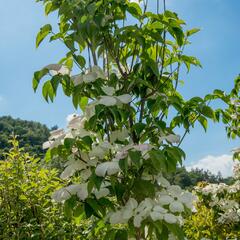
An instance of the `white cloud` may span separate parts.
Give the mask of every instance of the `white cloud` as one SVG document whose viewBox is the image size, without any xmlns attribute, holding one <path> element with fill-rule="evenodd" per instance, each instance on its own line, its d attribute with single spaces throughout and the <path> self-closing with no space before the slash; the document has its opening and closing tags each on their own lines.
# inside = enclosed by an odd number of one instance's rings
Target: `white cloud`
<svg viewBox="0 0 240 240">
<path fill-rule="evenodd" d="M 189 170 L 197 168 L 205 170 L 209 170 L 211 173 L 216 174 L 219 172 L 221 172 L 222 176 L 225 177 L 232 176 L 233 172 L 233 164 L 232 155 L 228 155 L 224 154 L 226 155 L 215 156 L 209 155 L 190 165 L 185 168 L 188 170 Z"/>
</svg>

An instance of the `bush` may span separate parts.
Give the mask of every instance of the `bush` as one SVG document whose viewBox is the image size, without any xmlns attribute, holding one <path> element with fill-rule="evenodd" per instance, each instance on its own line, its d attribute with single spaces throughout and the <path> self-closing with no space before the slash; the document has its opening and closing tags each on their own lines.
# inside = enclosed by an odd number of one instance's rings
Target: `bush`
<svg viewBox="0 0 240 240">
<path fill-rule="evenodd" d="M 0 162 L 0 239 L 73 239 L 77 239 L 77 230 L 80 229 L 74 222 L 66 218 L 62 212 L 61 206 L 53 202 L 51 196 L 53 191 L 59 188 L 61 183 L 57 177 L 57 171 L 45 169 L 38 163 L 39 159 L 32 158 L 28 153 L 24 153 L 23 149 L 19 148 L 19 143 L 14 138 L 10 143 L 12 144 L 12 148 L 5 155 L 5 160 Z"/>
</svg>

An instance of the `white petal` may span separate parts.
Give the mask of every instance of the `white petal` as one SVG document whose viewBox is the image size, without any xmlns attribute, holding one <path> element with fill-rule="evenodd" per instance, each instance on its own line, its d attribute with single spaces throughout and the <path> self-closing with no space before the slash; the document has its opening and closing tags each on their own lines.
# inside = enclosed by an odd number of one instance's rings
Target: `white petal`
<svg viewBox="0 0 240 240">
<path fill-rule="evenodd" d="M 143 219 L 142 218 L 140 215 L 136 215 L 134 218 L 134 222 L 133 222 L 135 227 L 139 228 L 140 226 L 141 228 L 141 223 Z"/>
<path fill-rule="evenodd" d="M 183 212 L 184 211 L 184 207 L 182 203 L 177 201 L 173 201 L 169 206 L 169 210 L 174 213 L 179 212 Z"/>
<path fill-rule="evenodd" d="M 42 148 L 44 150 L 50 148 L 52 148 L 52 146 L 54 142 L 55 141 L 47 141 L 43 143 Z"/>
<path fill-rule="evenodd" d="M 68 75 L 70 74 L 70 70 L 65 66 L 61 64 L 50 64 L 45 67 L 44 68 L 48 69 L 50 74 L 53 76 L 57 75 L 58 74 L 64 75 Z"/>
<path fill-rule="evenodd" d="M 50 134 L 49 140 L 54 140 L 59 138 L 63 138 L 65 135 L 64 130 L 62 129 L 56 129 L 58 130 L 51 131 Z"/>
<path fill-rule="evenodd" d="M 117 101 L 114 97 L 108 96 L 101 96 L 100 101 L 99 99 L 98 104 L 101 104 L 107 106 L 112 106 L 116 105 Z"/>
<path fill-rule="evenodd" d="M 77 74 L 79 75 L 72 76 L 71 79 L 73 82 L 74 86 L 76 86 L 83 83 L 83 75 L 81 74 Z"/>
<path fill-rule="evenodd" d="M 161 175 L 157 178 L 157 182 L 159 186 L 165 187 L 169 187 L 170 185 L 170 184 L 167 179 L 166 179 Z"/>
<path fill-rule="evenodd" d="M 129 220 L 133 215 L 133 210 L 131 209 L 126 208 L 125 210 L 124 208 L 122 215 L 123 219 Z"/>
<path fill-rule="evenodd" d="M 110 219 L 109 220 L 111 224 L 119 224 L 124 222 L 124 220 L 122 218 L 122 212 L 120 211 L 116 211 L 118 212 L 115 212 L 110 215 Z"/>
<path fill-rule="evenodd" d="M 164 208 L 158 205 L 154 207 L 153 210 L 155 212 L 163 213 L 163 214 L 167 213 L 167 209 Z"/>
<path fill-rule="evenodd" d="M 167 195 L 163 195 L 159 197 L 159 201 L 158 199 L 159 204 L 163 205 L 167 205 L 174 201 L 175 200 L 171 197 Z"/>
<path fill-rule="evenodd" d="M 112 143 L 116 141 L 117 140 L 121 141 L 125 141 L 127 137 L 128 138 L 129 137 L 129 133 L 127 129 L 124 129 L 120 130 L 112 131 L 111 135 L 110 136 L 110 142 Z"/>
<path fill-rule="evenodd" d="M 162 220 L 163 220 L 164 215 L 162 213 L 158 212 L 151 212 L 150 214 L 150 218 L 151 217 L 153 221 Z"/>
<path fill-rule="evenodd" d="M 102 69 L 98 66 L 94 65 L 91 70 L 93 70 L 91 71 L 97 74 L 97 78 L 100 78 L 105 79 L 105 75 Z"/>
<path fill-rule="evenodd" d="M 105 177 L 106 174 L 108 169 L 108 166 L 107 161 L 106 163 L 102 163 L 97 166 L 95 170 L 96 175 L 101 177 Z"/>
<path fill-rule="evenodd" d="M 130 103 L 132 100 L 132 99 L 131 95 L 127 94 L 123 94 L 125 95 L 121 95 L 116 97 L 121 103 L 126 104 Z"/>
<path fill-rule="evenodd" d="M 134 148 L 135 150 L 143 152 L 144 151 L 148 151 L 152 149 L 153 147 L 149 144 L 138 144 L 140 145 L 135 145 Z"/>
<path fill-rule="evenodd" d="M 90 72 L 82 76 L 83 78 L 83 82 L 88 83 L 94 82 L 98 77 L 97 74 L 93 72 Z"/>
<path fill-rule="evenodd" d="M 180 186 L 176 185 L 172 185 L 168 187 L 167 190 L 173 197 L 179 197 L 182 193 L 183 191 Z"/>
<path fill-rule="evenodd" d="M 179 143 L 181 139 L 180 135 L 171 134 L 167 136 L 166 135 L 166 140 L 172 143 Z"/>
<path fill-rule="evenodd" d="M 60 202 L 65 201 L 71 197 L 71 194 L 65 189 L 67 188 L 62 188 L 58 190 L 53 193 L 52 196 L 53 200 L 57 201 L 55 202 Z"/>
<path fill-rule="evenodd" d="M 164 215 L 164 220 L 168 223 L 173 224 L 177 222 L 177 220 L 176 216 L 172 215 L 174 214 L 168 214 L 168 213 Z"/>
<path fill-rule="evenodd" d="M 63 179 L 67 179 L 74 175 L 76 171 L 80 170 L 85 168 L 86 166 L 83 162 L 79 161 L 76 161 L 66 167 L 64 171 L 61 173 L 60 178 Z"/>
<path fill-rule="evenodd" d="M 137 208 L 138 204 L 138 203 L 134 198 L 130 198 L 127 203 L 126 206 L 128 208 L 133 209 Z"/>
<path fill-rule="evenodd" d="M 85 111 L 86 117 L 88 120 L 95 115 L 95 104 L 94 104 L 90 103 L 92 104 L 87 105 Z"/>
<path fill-rule="evenodd" d="M 96 190 L 94 193 L 97 199 L 99 199 L 106 196 L 110 194 L 110 192 L 108 188 L 100 188 L 100 190 Z"/>
<path fill-rule="evenodd" d="M 112 96 L 115 92 L 115 89 L 112 87 L 111 87 L 106 86 L 102 87 L 102 89 L 106 95 Z"/>
<path fill-rule="evenodd" d="M 89 156 L 92 157 L 96 157 L 100 159 L 103 159 L 107 152 L 107 150 L 98 145 L 99 146 L 93 146 L 92 150 L 89 152 Z"/>
<path fill-rule="evenodd" d="M 86 181 L 88 179 L 90 179 L 88 178 L 92 175 L 92 171 L 90 169 L 86 169 L 82 171 L 81 171 L 80 175 L 82 180 Z"/>
<path fill-rule="evenodd" d="M 69 116 L 68 117 L 68 127 L 69 129 L 73 129 L 84 128 L 84 125 L 87 119 L 84 117 L 79 116 L 79 115 L 74 114 Z"/>
<path fill-rule="evenodd" d="M 109 175 L 113 175 L 121 171 L 120 166 L 119 168 L 119 163 L 117 162 L 110 162 L 109 166 L 108 164 L 107 174 Z"/>
<path fill-rule="evenodd" d="M 178 200 L 185 204 L 186 204 L 193 201 L 193 197 L 192 193 L 188 192 L 184 192 L 181 196 L 178 197 Z"/>
<path fill-rule="evenodd" d="M 88 196 L 88 193 L 87 184 L 80 184 L 81 186 L 79 190 L 78 188 L 77 195 L 78 196 L 80 200 L 84 201 Z"/>
</svg>

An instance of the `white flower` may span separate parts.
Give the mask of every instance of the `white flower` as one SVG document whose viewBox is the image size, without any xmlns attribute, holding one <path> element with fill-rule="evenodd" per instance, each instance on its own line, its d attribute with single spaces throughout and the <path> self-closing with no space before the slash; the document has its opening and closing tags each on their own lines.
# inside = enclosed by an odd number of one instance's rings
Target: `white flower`
<svg viewBox="0 0 240 240">
<path fill-rule="evenodd" d="M 113 143 L 117 140 L 121 141 L 125 141 L 129 136 L 129 133 L 127 129 L 123 129 L 121 130 L 117 130 L 112 132 L 110 136 L 110 142 Z"/>
<path fill-rule="evenodd" d="M 102 88 L 103 91 L 106 95 L 111 96 L 115 93 L 115 89 L 112 87 L 105 86 L 103 87 Z"/>
<path fill-rule="evenodd" d="M 171 143 L 179 143 L 181 138 L 180 135 L 171 134 L 169 135 L 160 137 L 159 139 L 159 143 L 160 143 L 165 140 Z"/>
<path fill-rule="evenodd" d="M 86 169 L 85 169 L 80 172 L 80 176 L 82 180 L 86 181 L 88 179 L 90 179 L 88 178 L 92 175 L 92 171 L 88 168 Z"/>
<path fill-rule="evenodd" d="M 54 141 L 47 141 L 43 143 L 42 148 L 44 150 L 48 149 L 49 148 L 53 148 L 54 146 Z"/>
<path fill-rule="evenodd" d="M 168 213 L 164 215 L 164 220 L 168 223 L 173 224 L 177 222 L 177 217 L 174 215 L 170 213 Z"/>
<path fill-rule="evenodd" d="M 95 111 L 96 101 L 95 101 L 91 103 L 86 106 L 85 111 L 85 115 L 88 120 L 94 116 L 95 115 Z"/>
<path fill-rule="evenodd" d="M 63 129 L 56 129 L 58 130 L 51 131 L 50 134 L 49 140 L 56 140 L 60 138 L 64 138 L 65 134 Z"/>
<path fill-rule="evenodd" d="M 170 184 L 167 179 L 165 179 L 162 175 L 161 173 L 157 178 L 158 179 L 156 179 L 159 186 L 165 187 L 169 187 L 170 185 Z"/>
<path fill-rule="evenodd" d="M 75 87 L 76 86 L 83 83 L 89 83 L 93 82 L 97 79 L 100 78 L 105 79 L 105 77 L 104 73 L 101 68 L 97 66 L 93 66 L 92 68 L 87 69 L 87 71 L 83 74 L 76 75 L 71 78 L 74 83 Z"/>
<path fill-rule="evenodd" d="M 154 203 L 152 199 L 148 198 L 147 198 L 141 202 L 138 206 L 135 211 L 134 221 L 134 225 L 135 227 L 139 227 L 141 226 L 141 222 L 148 217 L 154 205 Z"/>
<path fill-rule="evenodd" d="M 75 174 L 75 172 L 86 168 L 86 164 L 81 161 L 77 160 L 79 161 L 71 161 L 71 163 L 70 164 L 66 164 L 68 165 L 62 173 L 61 172 L 60 178 L 65 179 L 67 179 Z"/>
<path fill-rule="evenodd" d="M 124 95 L 116 96 L 117 100 L 121 101 L 120 102 L 120 103 L 127 104 L 131 102 L 132 100 L 132 99 L 131 95 L 127 94 L 122 94 Z"/>
<path fill-rule="evenodd" d="M 94 145 L 93 144 L 92 149 L 89 153 L 89 156 L 90 158 L 95 157 L 101 159 L 103 159 L 105 156 L 109 151 L 112 147 L 112 145 L 108 142 L 101 142 L 98 146 Z"/>
<path fill-rule="evenodd" d="M 71 115 L 70 115 L 67 117 L 68 121 L 68 126 L 66 126 L 70 129 L 75 129 L 84 128 L 84 125 L 87 119 L 84 117 L 74 114 L 73 114 Z"/>
<path fill-rule="evenodd" d="M 124 220 L 122 216 L 122 212 L 120 211 L 116 211 L 118 212 L 114 212 L 110 214 L 110 218 L 109 219 L 110 223 L 114 225 L 115 224 L 120 224 L 127 223 L 127 220 Z"/>
<path fill-rule="evenodd" d="M 50 136 L 48 141 L 44 142 L 42 147 L 43 149 L 47 149 L 49 148 L 51 149 L 58 146 L 59 145 L 63 143 L 64 138 L 66 134 L 65 134 L 63 129 L 57 129 L 59 130 L 55 130 L 50 132 Z"/>
<path fill-rule="evenodd" d="M 72 195 L 76 195 L 80 198 L 79 199 L 84 201 L 88 196 L 87 184 L 74 184 L 76 185 L 71 185 L 60 189 L 54 192 L 52 196 L 52 197 L 56 202 L 60 202 L 65 201 L 71 197 Z"/>
<path fill-rule="evenodd" d="M 170 194 L 172 197 L 179 197 L 182 193 L 183 191 L 180 186 L 176 185 L 170 185 L 167 189 L 167 190 Z"/>
<path fill-rule="evenodd" d="M 164 206 L 164 205 L 168 205 L 174 201 L 174 198 L 170 197 L 172 196 L 166 195 L 160 195 L 158 201 L 158 203 Z"/>
<path fill-rule="evenodd" d="M 151 217 L 153 221 L 162 220 L 163 220 L 164 216 L 165 213 L 166 215 L 167 211 L 166 209 L 162 207 L 157 205 L 158 206 L 156 206 L 153 208 L 151 213 L 150 214 Z"/>
<path fill-rule="evenodd" d="M 61 64 L 50 64 L 44 67 L 44 68 L 49 70 L 49 73 L 53 76 L 60 74 L 61 75 L 68 75 L 70 74 L 70 70 L 65 66 Z"/>
<path fill-rule="evenodd" d="M 98 100 L 98 104 L 101 104 L 107 106 L 113 106 L 117 104 L 117 101 L 115 97 L 109 96 L 101 96 L 99 102 Z"/>
<path fill-rule="evenodd" d="M 104 187 L 100 186 L 102 187 L 98 190 L 94 190 L 93 193 L 95 195 L 97 199 L 99 199 L 106 196 L 110 194 L 110 192 L 108 188 L 106 187 Z"/>
<path fill-rule="evenodd" d="M 178 201 L 174 201 L 172 202 L 171 202 L 169 206 L 169 210 L 174 213 L 179 212 L 183 212 L 184 211 L 184 207 L 182 203 Z"/>
<path fill-rule="evenodd" d="M 113 175 L 121 171 L 120 166 L 119 168 L 119 163 L 116 161 L 112 161 L 114 162 L 106 162 L 99 164 L 96 168 L 95 172 L 97 176 L 104 177 L 107 175 Z"/>
<path fill-rule="evenodd" d="M 126 204 L 122 214 L 123 219 L 129 220 L 134 214 L 134 210 L 137 208 L 138 204 L 136 200 L 132 198 L 130 198 Z"/>
</svg>

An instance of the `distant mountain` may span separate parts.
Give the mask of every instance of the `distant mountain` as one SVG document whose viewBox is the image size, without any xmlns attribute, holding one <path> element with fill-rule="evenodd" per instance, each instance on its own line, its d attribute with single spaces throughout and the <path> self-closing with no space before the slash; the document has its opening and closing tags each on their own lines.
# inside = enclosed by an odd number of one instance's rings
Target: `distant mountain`
<svg viewBox="0 0 240 240">
<path fill-rule="evenodd" d="M 26 151 L 32 154 L 36 154 L 38 158 L 44 155 L 44 151 L 42 149 L 42 143 L 48 139 L 50 130 L 49 130 L 47 126 L 37 122 L 18 119 L 14 119 L 10 116 L 2 116 L 4 117 L 0 117 L 0 159 L 3 157 L 2 154 L 4 151 L 9 149 L 10 145 L 8 141 L 11 139 L 11 135 L 17 135 L 20 143 L 20 147 L 24 147 Z"/>
</svg>

